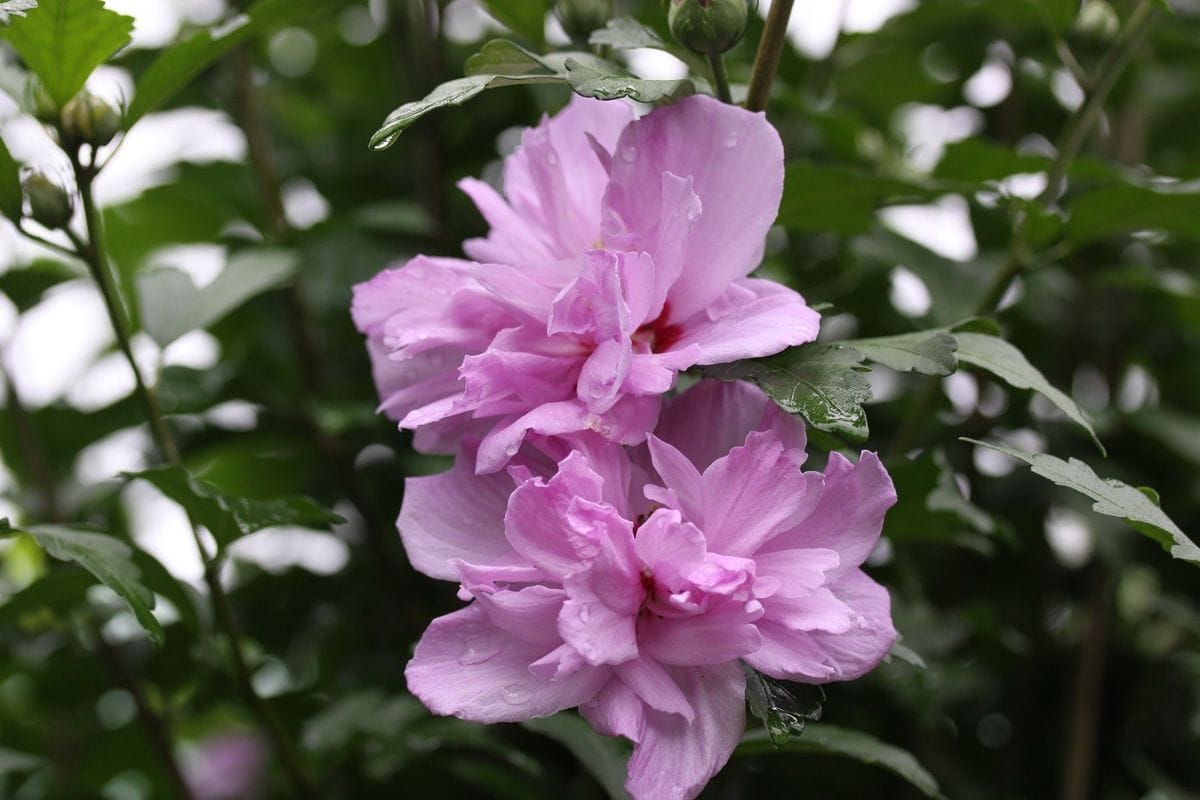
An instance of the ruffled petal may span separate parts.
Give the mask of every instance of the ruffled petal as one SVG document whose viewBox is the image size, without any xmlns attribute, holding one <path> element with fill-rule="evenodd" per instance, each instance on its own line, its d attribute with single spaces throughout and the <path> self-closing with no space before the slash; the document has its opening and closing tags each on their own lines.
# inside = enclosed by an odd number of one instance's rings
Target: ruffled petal
<svg viewBox="0 0 1200 800">
<path fill-rule="evenodd" d="M 741 667 L 736 661 L 725 664 L 694 668 L 672 668 L 671 672 L 695 712 L 694 721 L 653 710 L 646 710 L 644 724 L 630 761 L 626 788 L 635 800 L 692 800 L 725 764 L 743 735 L 745 726 L 745 681 Z"/>
<path fill-rule="evenodd" d="M 700 347 L 701 355 L 697 363 L 705 365 L 727 363 L 738 359 L 763 357 L 775 354 L 789 347 L 812 342 L 817 338 L 820 315 L 806 304 L 802 296 L 782 285 L 767 280 L 743 279 L 734 284 L 714 306 L 678 324 L 681 333 L 670 349 L 682 350 L 692 346 Z"/>
<path fill-rule="evenodd" d="M 405 670 L 408 689 L 436 714 L 449 715 L 484 723 L 517 721 L 550 715 L 579 705 L 592 698 L 609 680 L 611 672 L 609 667 L 584 667 L 550 682 L 533 674 L 529 666 L 546 654 L 548 648 L 518 640 L 491 622 L 481 607 L 471 606 L 434 620 L 418 643 L 414 655 Z"/>
<path fill-rule="evenodd" d="M 777 132 L 761 113 L 752 113 L 698 94 L 653 112 L 628 125 L 621 134 L 613 161 L 611 181 L 605 196 L 604 238 L 620 241 L 625 249 L 644 249 L 658 261 L 661 254 L 649 248 L 658 244 L 660 222 L 671 217 L 675 210 L 662 207 L 667 191 L 647 188 L 647 181 L 666 174 L 692 180 L 691 189 L 700 202 L 701 213 L 687 235 L 682 259 L 683 273 L 667 293 L 673 321 L 688 318 L 716 301 L 732 281 L 747 275 L 758 265 L 766 233 L 777 215 L 783 187 L 783 148 Z"/>
<path fill-rule="evenodd" d="M 852 463 L 838 452 L 831 453 L 824 474 L 825 484 L 818 503 L 808 516 L 764 545 L 763 552 L 802 548 L 823 548 L 833 550 L 839 554 L 840 564 L 829 572 L 830 578 L 847 573 L 863 563 L 874 547 L 880 535 L 886 511 L 896 502 L 896 493 L 890 477 L 877 455 L 864 450 L 857 464 Z"/>
<path fill-rule="evenodd" d="M 446 580 L 458 580 L 458 574 L 451 561 L 459 559 L 474 563 L 487 564 L 515 554 L 504 534 L 504 514 L 513 483 L 507 475 L 500 474 L 476 477 L 473 473 L 474 457 L 468 448 L 456 458 L 453 469 L 440 474 L 406 479 L 404 497 L 397 525 L 410 562 L 415 569 L 431 577 Z"/>
</svg>

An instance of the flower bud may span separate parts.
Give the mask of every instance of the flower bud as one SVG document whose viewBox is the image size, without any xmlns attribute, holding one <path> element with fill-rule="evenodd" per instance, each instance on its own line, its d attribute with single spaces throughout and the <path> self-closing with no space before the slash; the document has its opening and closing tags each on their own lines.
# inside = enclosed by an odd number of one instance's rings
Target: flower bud
<svg viewBox="0 0 1200 800">
<path fill-rule="evenodd" d="M 120 116 L 114 108 L 102 99 L 84 90 L 69 101 L 63 108 L 61 116 L 61 127 L 65 143 L 76 147 L 86 144 L 96 148 L 103 146 L 113 139 L 120 127 Z"/>
<path fill-rule="evenodd" d="M 23 180 L 23 188 L 30 205 L 30 217 L 48 229 L 55 230 L 65 228 L 72 216 L 74 207 L 72 198 L 64 189 L 40 172 L 32 172 Z"/>
<path fill-rule="evenodd" d="M 39 81 L 31 78 L 27 86 L 27 104 L 35 118 L 41 122 L 53 125 L 59 120 L 59 109 L 58 105 L 44 88 Z"/>
<path fill-rule="evenodd" d="M 586 42 L 592 32 L 603 27 L 613 15 L 613 0 L 558 0 L 555 10 L 565 32 L 575 41 Z"/>
<path fill-rule="evenodd" d="M 723 53 L 735 46 L 745 33 L 749 13 L 747 0 L 672 0 L 668 19 L 671 32 L 678 42 L 697 54 L 711 56 Z"/>
</svg>

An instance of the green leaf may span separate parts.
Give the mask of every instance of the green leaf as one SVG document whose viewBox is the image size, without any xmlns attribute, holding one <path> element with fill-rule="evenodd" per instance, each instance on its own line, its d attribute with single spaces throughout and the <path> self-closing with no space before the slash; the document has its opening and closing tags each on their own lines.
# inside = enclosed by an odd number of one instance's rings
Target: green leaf
<svg viewBox="0 0 1200 800">
<path fill-rule="evenodd" d="M 487 89 L 514 85 L 563 82 L 563 78 L 558 75 L 541 75 L 508 76 L 483 74 L 468 76 L 441 84 L 421 100 L 406 103 L 391 112 L 370 140 L 370 148 L 380 150 L 391 147 L 403 131 L 429 112 L 450 106 L 461 105 Z"/>
<path fill-rule="evenodd" d="M 226 494 L 212 484 L 192 477 L 180 466 L 164 465 L 135 473 L 123 473 L 124 478 L 145 480 L 160 490 L 163 494 L 183 507 L 193 523 L 207 527 L 221 549 L 237 539 L 265 528 L 285 525 L 315 528 L 324 528 L 344 521 L 341 517 L 324 508 L 308 497 L 292 496 L 260 500 Z"/>
<path fill-rule="evenodd" d="M 1050 384 L 1042 374 L 1025 357 L 1015 346 L 998 337 L 977 333 L 961 332 L 954 334 L 958 340 L 957 356 L 960 363 L 965 363 L 987 370 L 1016 388 L 1033 390 L 1045 396 L 1068 417 L 1086 430 L 1103 455 L 1105 450 L 1088 419 L 1070 397 Z"/>
<path fill-rule="evenodd" d="M 138 81 L 135 95 L 125 115 L 124 124 L 127 129 L 147 113 L 168 100 L 186 86 L 201 72 L 242 42 L 270 28 L 285 24 L 296 24 L 319 16 L 347 4 L 348 0 L 259 0 L 246 10 L 219 24 L 191 36 L 166 48 L 146 70 Z"/>
<path fill-rule="evenodd" d="M 797 230 L 853 234 L 869 230 L 874 223 L 876 209 L 890 204 L 928 200 L 935 194 L 924 187 L 903 181 L 876 176 L 862 171 L 844 168 L 819 166 L 806 163 L 793 163 L 786 169 L 784 190 L 778 221 L 782 225 Z"/>
<path fill-rule="evenodd" d="M 0 138 L 0 213 L 17 224 L 22 217 L 22 192 L 19 175 L 19 166 L 10 153 L 2 138 Z"/>
<path fill-rule="evenodd" d="M 588 43 L 593 46 L 604 46 L 620 49 L 650 48 L 666 50 L 670 49 L 657 32 L 630 17 L 620 17 L 608 21 L 606 27 L 591 33 Z"/>
<path fill-rule="evenodd" d="M 187 274 L 174 268 L 153 269 L 137 274 L 137 287 L 143 327 L 160 346 L 165 347 L 189 331 L 205 327 L 217 321 L 251 298 L 283 283 L 293 275 L 299 260 L 294 252 L 275 249 L 254 249 L 235 252 L 217 278 L 203 288 L 197 289 Z"/>
<path fill-rule="evenodd" d="M 134 551 L 129 545 L 109 535 L 59 526 L 28 526 L 20 530 L 33 537 L 50 556 L 60 560 L 73 562 L 87 570 L 101 583 L 109 588 L 125 601 L 139 623 L 156 646 L 162 646 L 164 639 L 163 628 L 151 611 L 155 605 L 155 595 L 139 580 L 140 572 L 132 562 Z M 0 532 L 11 531 L 6 521 Z"/>
<path fill-rule="evenodd" d="M 92 71 L 129 42 L 133 27 L 133 19 L 107 9 L 101 0 L 41 0 L 37 7 L 29 10 L 25 16 L 14 18 L 8 27 L 0 30 L 0 35 L 7 39 L 29 68 L 41 81 L 50 97 L 60 106 L 70 100 L 83 86 Z"/>
<path fill-rule="evenodd" d="M 569 750 L 576 758 L 599 782 L 611 800 L 630 800 L 624 788 L 629 750 L 620 738 L 600 736 L 586 721 L 573 713 L 560 713 L 551 717 L 532 719 L 520 724 L 527 729 L 554 739 Z"/>
<path fill-rule="evenodd" d="M 674 100 L 693 93 L 695 89 L 690 80 L 646 80 L 612 71 L 604 71 L 574 58 L 568 58 L 565 62 L 566 78 L 572 89 L 579 95 L 604 100 L 627 98 L 650 104 Z"/>
<path fill-rule="evenodd" d="M 1092 508 L 1098 513 L 1123 519 L 1132 527 L 1160 543 L 1173 557 L 1200 565 L 1200 549 L 1159 507 L 1145 492 L 1117 480 L 1100 478 L 1089 465 L 1075 458 L 1065 461 L 1047 454 L 1031 454 L 1002 445 L 963 438 L 967 442 L 992 449 L 1029 464 L 1034 473 L 1089 497 L 1094 501 Z"/>
<path fill-rule="evenodd" d="M 545 0 L 483 0 L 482 4 L 487 12 L 506 27 L 522 36 L 539 47 L 544 43 L 545 18 L 547 13 L 547 4 Z"/>
<path fill-rule="evenodd" d="M 1071 204 L 1066 229 L 1067 237 L 1076 242 L 1088 241 L 1140 230 L 1157 230 L 1193 240 L 1200 239 L 1200 193 L 1179 191 L 1168 192 L 1132 185 L 1119 185 L 1101 188 L 1078 196 Z"/>
<path fill-rule="evenodd" d="M 469 57 L 465 64 L 464 71 L 466 75 L 502 75 L 514 77 L 525 75 L 555 75 L 555 70 L 534 53 L 509 40 L 495 39 L 485 43 L 480 51 Z"/>
<path fill-rule="evenodd" d="M 803 736 L 792 739 L 782 747 L 775 747 L 765 731 L 752 731 L 743 738 L 734 754 L 742 756 L 781 752 L 786 753 L 809 753 L 845 756 L 867 764 L 882 767 L 904 779 L 928 797 L 943 798 L 937 780 L 908 752 L 892 745 L 882 742 L 869 734 L 821 723 L 812 723 L 807 726 Z"/>
<path fill-rule="evenodd" d="M 1010 149 L 976 137 L 972 137 L 948 145 L 934 172 L 934 177 L 978 184 L 988 181 L 997 181 L 1014 174 L 1043 172 L 1049 168 L 1049 159 L 1040 155 L 1022 155 Z"/>
<path fill-rule="evenodd" d="M 952 374 L 957 368 L 955 353 L 958 345 L 956 337 L 944 331 L 923 332 L 847 341 L 842 343 L 859 352 L 867 359 L 899 371 L 908 371 L 941 376 Z"/>
<path fill-rule="evenodd" d="M 742 663 L 746 678 L 746 696 L 751 713 L 764 722 L 764 727 L 771 742 L 778 749 L 803 733 L 807 725 L 820 719 L 825 696 L 819 685 L 793 684 L 789 686 Z"/>
<path fill-rule="evenodd" d="M 820 430 L 844 436 L 856 442 L 864 441 L 868 435 L 867 419 L 861 405 L 871 397 L 869 384 L 861 374 L 863 355 L 850 347 L 834 344 L 810 344 L 788 349 L 778 355 L 765 358 L 747 360 L 706 368 L 705 375 L 723 380 L 749 380 L 755 382 L 785 410 L 803 415 L 809 423 Z"/>
</svg>

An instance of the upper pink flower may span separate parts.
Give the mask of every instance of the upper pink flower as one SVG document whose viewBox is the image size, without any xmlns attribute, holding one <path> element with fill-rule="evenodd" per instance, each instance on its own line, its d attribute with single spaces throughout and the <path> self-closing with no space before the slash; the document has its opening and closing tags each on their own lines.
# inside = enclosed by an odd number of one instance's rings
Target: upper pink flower
<svg viewBox="0 0 1200 800">
<path fill-rule="evenodd" d="M 878 539 L 886 510 L 896 501 L 891 481 L 876 455 L 864 452 L 856 465 L 834 452 L 824 473 L 804 471 L 804 427 L 749 384 L 703 382 L 669 404 L 655 436 L 631 454 L 590 434 L 523 447 L 506 474 L 473 475 L 468 454 L 450 473 L 408 480 L 399 525 L 412 565 L 433 577 L 458 581 L 470 606 L 432 621 L 405 672 L 409 689 L 433 711 L 482 722 L 513 721 L 548 715 L 576 706 L 598 731 L 634 741 L 627 788 L 636 800 L 692 799 L 725 763 L 744 732 L 744 678 L 739 658 L 772 677 L 815 683 L 856 678 L 876 666 L 895 641 L 888 593 L 859 568 Z"/>
<path fill-rule="evenodd" d="M 468 430 L 482 437 L 475 466 L 480 473 L 498 470 L 518 449 L 528 431 L 554 436 L 589 430 L 618 443 L 639 444 L 655 426 L 662 394 L 671 388 L 679 370 L 769 354 L 815 339 L 820 318 L 796 292 L 774 282 L 746 277 L 759 265 L 765 236 L 777 213 L 783 185 L 783 155 L 779 136 L 762 116 L 697 95 L 634 120 L 628 104 L 574 98 L 563 112 L 524 132 L 521 146 L 505 161 L 503 196 L 483 182 L 469 178 L 460 184 L 490 224 L 489 236 L 464 243 L 471 261 L 419 257 L 356 287 L 352 315 L 368 341 L 384 411 L 416 432 L 416 447 L 428 451 L 452 451 Z"/>
</svg>

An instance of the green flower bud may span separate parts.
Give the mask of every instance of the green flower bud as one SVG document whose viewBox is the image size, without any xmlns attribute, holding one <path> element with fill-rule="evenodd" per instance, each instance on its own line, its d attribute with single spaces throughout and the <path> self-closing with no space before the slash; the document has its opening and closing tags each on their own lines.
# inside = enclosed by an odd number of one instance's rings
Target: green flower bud
<svg viewBox="0 0 1200 800">
<path fill-rule="evenodd" d="M 53 125 L 59 120 L 59 108 L 57 104 L 37 79 L 31 78 L 27 85 L 27 105 L 32 111 L 33 116 L 41 122 Z"/>
<path fill-rule="evenodd" d="M 30 217 L 48 229 L 55 230 L 65 228 L 70 221 L 74 210 L 73 200 L 67 191 L 40 172 L 32 172 L 23 179 L 23 188 L 30 205 Z"/>
<path fill-rule="evenodd" d="M 678 42 L 698 55 L 713 56 L 726 52 L 737 44 L 745 33 L 748 21 L 749 10 L 747 0 L 672 0 L 668 19 L 671 32 Z"/>
<path fill-rule="evenodd" d="M 60 121 L 65 144 L 76 147 L 86 144 L 96 148 L 103 146 L 113 139 L 120 127 L 120 116 L 114 108 L 102 99 L 84 90 L 69 101 L 63 108 Z"/>
<path fill-rule="evenodd" d="M 591 33 L 596 30 L 604 27 L 613 14 L 613 0 L 558 0 L 555 10 L 565 32 L 575 41 L 586 43 Z"/>
</svg>

